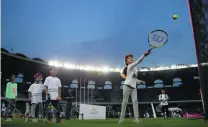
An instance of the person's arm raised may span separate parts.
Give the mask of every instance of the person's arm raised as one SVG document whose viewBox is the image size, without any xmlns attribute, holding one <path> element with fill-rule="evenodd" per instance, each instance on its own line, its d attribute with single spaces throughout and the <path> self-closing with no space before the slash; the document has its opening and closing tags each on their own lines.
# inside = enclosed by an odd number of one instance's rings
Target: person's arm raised
<svg viewBox="0 0 208 127">
<path fill-rule="evenodd" d="M 149 50 L 145 52 L 144 55 L 143 55 L 133 63 L 129 65 L 128 64 L 129 69 L 131 69 L 136 66 L 140 63 L 141 63 L 144 58 L 150 54 L 150 51 Z"/>
</svg>

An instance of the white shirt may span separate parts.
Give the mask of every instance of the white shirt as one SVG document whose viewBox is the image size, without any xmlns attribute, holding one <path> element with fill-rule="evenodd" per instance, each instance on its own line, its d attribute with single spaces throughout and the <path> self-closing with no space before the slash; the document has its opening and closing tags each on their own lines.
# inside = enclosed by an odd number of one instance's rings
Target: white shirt
<svg viewBox="0 0 208 127">
<path fill-rule="evenodd" d="M 50 96 L 51 100 L 55 100 L 59 97 L 58 92 L 58 88 L 62 86 L 61 83 L 60 79 L 56 77 L 55 77 L 50 76 L 46 78 L 44 84 L 44 85 L 48 87 L 48 94 L 50 94 Z"/>
<path fill-rule="evenodd" d="M 42 93 L 44 89 L 44 85 L 42 83 L 38 83 L 37 85 L 37 83 L 33 83 L 28 90 L 30 93 L 31 91 L 32 96 L 31 101 L 31 103 L 36 103 L 36 104 L 40 102 L 42 102 Z"/>
<path fill-rule="evenodd" d="M 169 98 L 167 94 L 160 94 L 159 97 L 160 102 L 161 100 L 161 105 L 164 106 L 164 105 L 168 105 L 168 100 Z"/>
<path fill-rule="evenodd" d="M 138 79 L 135 78 L 137 77 L 133 77 L 134 75 L 137 76 L 138 68 L 137 70 L 136 65 L 138 65 L 142 60 L 145 56 L 144 55 L 140 57 L 137 61 L 133 63 L 128 65 L 127 68 L 127 73 L 126 78 L 124 82 L 125 85 L 129 85 L 134 88 L 136 88 L 137 82 L 138 84 Z"/>
</svg>

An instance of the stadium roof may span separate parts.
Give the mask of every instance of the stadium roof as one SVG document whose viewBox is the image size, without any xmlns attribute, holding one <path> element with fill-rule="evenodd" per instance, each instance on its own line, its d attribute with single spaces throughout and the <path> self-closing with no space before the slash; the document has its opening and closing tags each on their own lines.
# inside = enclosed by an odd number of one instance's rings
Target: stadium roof
<svg viewBox="0 0 208 127">
<path fill-rule="evenodd" d="M 39 58 L 32 58 L 34 59 L 29 58 L 23 54 L 19 53 L 14 54 L 10 53 L 6 50 L 2 48 L 1 49 L 1 53 L 7 55 L 22 59 L 31 61 L 43 64 L 47 64 L 51 66 L 62 67 L 68 69 L 76 69 L 88 71 L 93 71 L 110 72 L 120 72 L 121 70 L 121 68 L 113 68 L 106 66 L 100 67 L 96 67 L 89 65 L 80 65 L 72 63 L 67 63 L 61 62 L 54 60 L 46 62 L 43 60 Z M 189 68 L 198 67 L 198 65 L 196 64 L 192 64 L 188 65 L 184 64 L 176 64 L 178 65 L 164 66 L 146 67 L 141 67 L 140 66 L 139 71 L 152 71 L 169 70 L 178 69 Z M 202 66 L 208 66 L 208 63 L 202 63 Z"/>
</svg>

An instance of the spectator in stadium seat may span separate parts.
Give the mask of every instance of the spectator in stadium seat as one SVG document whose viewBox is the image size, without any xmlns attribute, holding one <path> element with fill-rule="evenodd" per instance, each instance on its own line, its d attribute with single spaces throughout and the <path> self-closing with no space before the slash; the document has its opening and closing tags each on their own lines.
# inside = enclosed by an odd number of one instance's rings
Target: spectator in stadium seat
<svg viewBox="0 0 208 127">
<path fill-rule="evenodd" d="M 168 111 L 168 100 L 169 98 L 167 94 L 163 88 L 161 91 L 161 94 L 159 96 L 159 101 L 161 101 L 161 103 L 160 103 L 162 107 L 162 112 L 165 119 L 167 119 Z"/>
<path fill-rule="evenodd" d="M 10 82 L 7 83 L 6 88 L 6 93 L 5 97 L 8 103 L 5 114 L 6 121 L 13 121 L 9 118 L 8 118 L 10 114 L 15 108 L 16 107 L 15 105 L 17 94 L 17 83 L 15 81 L 16 77 L 17 76 L 13 75 L 12 74 Z"/>
<path fill-rule="evenodd" d="M 144 58 L 150 54 L 149 50 L 148 52 L 147 50 L 139 59 L 134 62 L 133 61 L 133 55 L 126 55 L 124 59 L 124 60 L 126 67 L 125 66 L 121 73 L 122 78 L 126 79 L 125 80 L 123 87 L 123 100 L 121 108 L 121 113 L 119 123 L 123 123 L 124 117 L 125 117 L 126 107 L 128 103 L 130 93 L 131 95 L 133 105 L 134 115 L 134 122 L 138 123 L 140 122 L 139 119 L 138 102 L 137 97 L 137 89 L 136 87 L 137 83 L 141 84 L 145 84 L 145 82 L 137 79 L 137 71 L 138 71 L 136 67 Z"/>
<path fill-rule="evenodd" d="M 35 120 L 35 113 L 37 104 L 39 108 L 39 115 L 42 119 L 43 117 L 43 110 L 42 95 L 44 89 L 44 85 L 41 83 L 42 75 L 43 74 L 37 73 L 34 75 L 35 83 L 32 84 L 28 90 L 29 94 L 29 98 L 31 105 L 31 114 L 33 119 L 32 120 L 33 122 L 37 122 L 36 118 Z"/>
<path fill-rule="evenodd" d="M 57 117 L 57 121 L 55 122 L 60 123 L 62 122 L 60 116 L 60 108 L 61 92 L 61 87 L 62 87 L 60 79 L 57 76 L 56 78 L 57 72 L 57 68 L 55 67 L 51 67 L 50 70 L 50 76 L 48 76 L 45 80 L 44 84 L 45 86 L 45 90 L 46 98 L 47 100 L 49 95 L 50 96 L 51 102 L 52 105 L 56 108 L 57 112 L 56 117 Z"/>
</svg>

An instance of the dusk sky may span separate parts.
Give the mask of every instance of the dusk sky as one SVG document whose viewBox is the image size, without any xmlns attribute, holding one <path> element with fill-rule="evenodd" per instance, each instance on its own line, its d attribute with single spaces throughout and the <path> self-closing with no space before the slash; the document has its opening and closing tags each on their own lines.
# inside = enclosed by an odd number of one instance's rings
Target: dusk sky
<svg viewBox="0 0 208 127">
<path fill-rule="evenodd" d="M 78 64 L 88 64 L 96 66 L 100 66 L 107 65 L 111 67 L 119 67 L 123 66 L 123 57 L 128 53 L 132 53 L 137 58 L 139 57 L 149 48 L 147 39 L 148 33 L 154 30 L 159 29 L 166 31 L 169 36 L 169 40 L 165 46 L 154 50 L 151 55 L 144 60 L 140 66 L 150 67 L 160 65 L 185 64 L 196 64 L 196 59 L 194 45 L 188 11 L 187 0 L 2 0 L 2 47 L 11 52 L 12 48 L 14 53 L 21 53 L 31 58 L 40 58 L 47 61 L 52 60 L 57 60 L 62 62 L 66 62 Z M 172 14 L 176 14 L 180 17 L 176 20 L 172 19 Z"/>
</svg>

